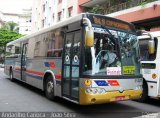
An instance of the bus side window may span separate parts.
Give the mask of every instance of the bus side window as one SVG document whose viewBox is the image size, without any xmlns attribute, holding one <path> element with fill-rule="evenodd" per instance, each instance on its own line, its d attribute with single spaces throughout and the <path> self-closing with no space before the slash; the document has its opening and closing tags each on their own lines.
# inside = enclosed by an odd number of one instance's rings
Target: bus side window
<svg viewBox="0 0 160 118">
<path fill-rule="evenodd" d="M 34 55 L 35 57 L 38 56 L 39 52 L 40 45 L 40 41 L 39 41 L 35 43 Z"/>
<path fill-rule="evenodd" d="M 47 57 L 62 57 L 62 49 L 56 49 L 58 50 L 54 49 L 56 50 L 48 50 L 47 55 Z"/>
<path fill-rule="evenodd" d="M 62 36 L 60 32 L 61 31 L 51 31 L 53 32 L 49 32 L 48 36 L 47 34 L 48 41 L 47 41 L 46 56 L 49 57 L 62 57 L 62 47 L 63 45 L 62 40 Z"/>
<path fill-rule="evenodd" d="M 21 50 L 20 43 L 16 43 L 12 45 L 6 47 L 6 56 L 17 57 L 18 57 L 19 54 L 20 56 Z"/>
</svg>

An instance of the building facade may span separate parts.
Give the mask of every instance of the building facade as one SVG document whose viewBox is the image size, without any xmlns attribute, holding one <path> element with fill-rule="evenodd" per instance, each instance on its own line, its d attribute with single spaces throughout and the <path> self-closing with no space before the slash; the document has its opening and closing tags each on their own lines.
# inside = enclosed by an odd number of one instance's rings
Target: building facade
<svg viewBox="0 0 160 118">
<path fill-rule="evenodd" d="M 56 23 L 64 20 L 70 17 L 77 15 L 79 13 L 78 8 L 78 0 L 34 0 L 33 6 L 32 9 L 32 32 L 38 31 L 38 30 L 51 26 Z"/>
<path fill-rule="evenodd" d="M 160 0 L 83 0 L 78 4 L 83 8 L 82 10 L 83 12 L 87 12 L 86 8 L 93 8 L 97 6 L 95 5 L 99 5 L 100 6 L 96 8 L 99 9 L 97 8 L 101 9 L 99 11 L 97 10 L 98 13 L 103 14 L 108 16 L 113 17 L 133 23 L 136 27 L 136 29 L 143 29 L 149 31 L 155 31 L 160 30 L 160 9 Z"/>
<path fill-rule="evenodd" d="M 31 33 L 31 9 L 23 9 L 23 12 L 21 14 L 9 13 L 4 13 L 0 12 L 0 24 L 1 26 L 8 22 L 12 22 L 17 23 L 19 28 L 19 32 L 20 34 L 24 34 L 26 35 Z"/>
<path fill-rule="evenodd" d="M 146 3 L 141 5 L 137 5 L 137 6 L 122 10 L 109 14 L 108 16 L 114 17 L 120 19 L 133 23 L 136 27 L 136 29 L 141 29 L 149 31 L 160 31 L 160 1 L 158 0 L 151 0 L 153 1 L 146 2 Z M 122 4 L 136 4 L 141 0 L 137 0 L 133 1 L 124 3 Z"/>
<path fill-rule="evenodd" d="M 39 30 L 53 25 L 68 18 L 76 15 L 85 11 L 85 4 L 89 2 L 89 0 L 34 0 L 33 6 L 32 9 L 32 32 L 35 32 Z M 93 3 L 89 4 L 89 6 L 92 6 L 103 2 L 107 0 L 93 0 Z"/>
<path fill-rule="evenodd" d="M 136 27 L 138 29 L 144 29 L 150 31 L 160 30 L 160 25 L 156 25 L 160 23 L 160 19 L 159 21 L 160 15 L 160 0 L 34 0 L 32 16 L 32 32 L 34 32 L 47 27 L 51 26 L 56 23 L 66 19 L 67 18 L 71 17 L 83 12 L 91 12 L 105 15 L 113 17 L 133 23 Z"/>
</svg>

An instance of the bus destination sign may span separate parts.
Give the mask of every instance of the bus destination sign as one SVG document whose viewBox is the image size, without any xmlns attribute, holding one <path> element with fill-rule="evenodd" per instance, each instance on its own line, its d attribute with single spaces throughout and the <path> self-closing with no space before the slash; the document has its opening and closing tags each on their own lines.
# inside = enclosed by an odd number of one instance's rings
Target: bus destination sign
<svg viewBox="0 0 160 118">
<path fill-rule="evenodd" d="M 119 22 L 114 20 L 114 21 L 111 19 L 105 19 L 107 18 L 93 16 L 93 21 L 91 21 L 95 24 L 98 24 L 106 26 L 118 28 L 127 30 L 131 30 L 129 25 L 122 22 Z"/>
</svg>

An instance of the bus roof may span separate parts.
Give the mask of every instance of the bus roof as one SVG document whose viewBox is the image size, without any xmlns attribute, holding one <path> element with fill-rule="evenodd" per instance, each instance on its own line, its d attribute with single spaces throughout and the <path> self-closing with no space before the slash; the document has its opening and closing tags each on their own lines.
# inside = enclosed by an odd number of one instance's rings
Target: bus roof
<svg viewBox="0 0 160 118">
<path fill-rule="evenodd" d="M 28 39 L 38 35 L 41 34 L 42 34 L 51 30 L 57 29 L 57 28 L 65 26 L 68 24 L 73 23 L 82 19 L 85 14 L 87 18 L 89 15 L 100 16 L 98 17 L 102 16 L 107 18 L 108 19 L 113 19 L 113 20 L 118 22 L 122 22 L 127 25 L 128 25 L 133 28 L 134 26 L 132 24 L 125 21 L 110 17 L 98 14 L 86 13 L 82 13 L 76 16 L 74 16 L 65 20 L 66 21 L 61 21 L 54 25 L 50 27 L 42 29 L 41 30 L 26 36 L 20 38 L 15 40 L 8 43 L 7 46 L 15 44 L 15 43 L 24 41 L 28 40 Z"/>
<path fill-rule="evenodd" d="M 56 28 L 62 27 L 70 23 L 73 23 L 80 20 L 80 18 L 81 20 L 84 13 L 83 13 L 81 14 L 80 14 L 76 16 L 66 19 L 68 20 L 58 22 L 58 23 L 50 27 L 42 29 L 39 31 L 35 32 L 31 34 L 20 38 L 15 40 L 8 43 L 7 46 L 10 45 L 11 45 L 18 42 L 27 40 L 28 39 L 32 37 L 36 36 L 40 34 L 42 34 L 51 30 L 58 29 Z"/>
<path fill-rule="evenodd" d="M 159 37 L 160 35 L 160 31 L 157 31 L 153 32 L 148 32 L 154 37 Z M 138 40 L 139 39 L 151 38 L 147 35 L 140 35 L 142 36 L 138 36 Z"/>
</svg>

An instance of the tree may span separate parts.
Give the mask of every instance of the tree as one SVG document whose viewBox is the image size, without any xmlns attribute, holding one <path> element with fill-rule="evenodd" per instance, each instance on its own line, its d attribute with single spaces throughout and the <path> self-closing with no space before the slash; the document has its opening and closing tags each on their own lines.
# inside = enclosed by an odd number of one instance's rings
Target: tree
<svg viewBox="0 0 160 118">
<path fill-rule="evenodd" d="M 1 55 L 4 55 L 5 53 L 6 44 L 9 42 L 19 38 L 23 36 L 23 35 L 18 33 L 14 31 L 3 29 L 5 28 L 0 28 L 0 55 L 1 59 L 1 60 L 3 64 L 3 57 L 1 57 Z"/>
<path fill-rule="evenodd" d="M 2 28 L 0 28 L 0 60 L 3 64 L 3 62 L 4 57 L 1 56 L 5 54 L 6 43 L 7 44 L 9 42 L 19 38 L 23 36 L 23 35 L 18 33 L 19 29 L 18 24 L 13 22 L 7 22 L 7 24 L 6 22 Z"/>
<path fill-rule="evenodd" d="M 5 23 L 5 24 L 2 28 L 2 29 L 12 31 L 19 32 L 19 28 L 17 23 L 12 22 L 9 22 Z"/>
<path fill-rule="evenodd" d="M 91 13 L 100 14 L 104 14 L 104 11 L 103 6 L 97 5 L 91 8 L 88 8 L 85 10 Z"/>
</svg>

